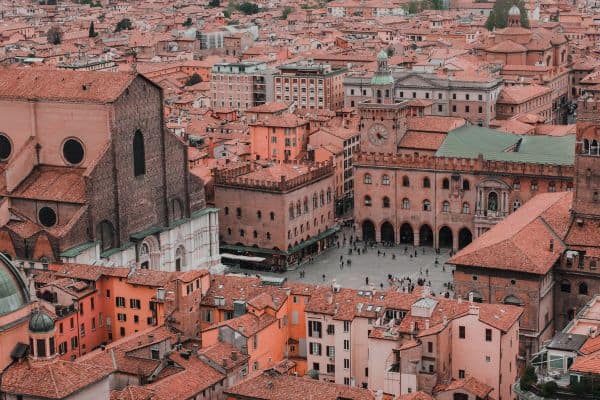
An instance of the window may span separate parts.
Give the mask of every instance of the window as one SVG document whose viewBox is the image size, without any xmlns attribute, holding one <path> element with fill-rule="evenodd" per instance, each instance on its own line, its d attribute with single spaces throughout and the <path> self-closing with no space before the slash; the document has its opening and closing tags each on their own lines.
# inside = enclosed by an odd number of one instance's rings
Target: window
<svg viewBox="0 0 600 400">
<path fill-rule="evenodd" d="M 227 207 L 225 207 L 224 210 L 225 215 L 229 215 L 229 208 Z"/>
<path fill-rule="evenodd" d="M 537 191 L 538 187 L 538 185 L 536 181 L 532 181 L 531 184 L 531 191 Z"/>
<path fill-rule="evenodd" d="M 63 157 L 69 164 L 76 165 L 82 162 L 84 157 L 84 152 L 83 145 L 76 139 L 71 138 L 66 140 L 63 145 Z"/>
<path fill-rule="evenodd" d="M 588 295 L 588 287 L 586 283 L 585 282 L 581 282 L 579 285 L 579 294 L 584 295 Z"/>
<path fill-rule="evenodd" d="M 551 192 L 556 192 L 556 184 L 554 182 L 550 182 L 548 185 L 548 191 Z"/>
<path fill-rule="evenodd" d="M 350 330 L 350 321 L 344 321 L 343 326 L 343 328 L 344 332 L 349 332 Z"/>
<path fill-rule="evenodd" d="M 121 322 L 126 322 L 126 314 L 122 313 L 118 313 L 117 316 L 117 320 Z"/>
<path fill-rule="evenodd" d="M 427 177 L 426 176 L 423 180 L 423 187 L 426 188 L 430 188 L 431 184 L 430 183 L 430 179 Z"/>
<path fill-rule="evenodd" d="M 488 328 L 485 331 L 485 339 L 487 342 L 491 342 L 492 340 L 492 330 Z"/>
<path fill-rule="evenodd" d="M 37 339 L 36 342 L 36 356 L 39 357 L 46 357 L 46 351 L 45 340 L 43 339 Z"/>
<path fill-rule="evenodd" d="M 464 339 L 466 338 L 466 330 L 465 326 L 459 326 L 459 338 Z"/>
<path fill-rule="evenodd" d="M 139 299 L 130 299 L 130 308 L 135 309 L 141 309 L 141 303 Z"/>
<path fill-rule="evenodd" d="M 427 350 L 429 353 L 433 353 L 433 342 L 429 341 L 428 343 L 427 341 Z"/>
<path fill-rule="evenodd" d="M 442 188 L 448 190 L 450 187 L 449 180 L 448 178 L 444 178 L 442 184 Z"/>
<path fill-rule="evenodd" d="M 124 337 L 126 335 L 126 331 L 124 327 L 120 327 L 119 332 L 121 337 Z"/>
<path fill-rule="evenodd" d="M 317 321 L 308 321 L 308 326 L 309 332 L 308 336 L 311 337 L 316 338 L 320 338 L 322 337 L 321 330 L 321 326 L 322 328 L 321 322 Z"/>
<path fill-rule="evenodd" d="M 3 161 L 9 158 L 12 152 L 12 144 L 10 140 L 6 135 L 2 134 L 0 134 L 0 160 Z"/>
<path fill-rule="evenodd" d="M 450 203 L 448 201 L 444 201 L 442 207 L 442 212 L 448 213 L 449 211 L 450 213 Z"/>
<path fill-rule="evenodd" d="M 410 181 L 408 177 L 409 176 L 403 176 L 402 181 L 402 186 L 407 187 L 411 186 L 410 185 Z"/>
<path fill-rule="evenodd" d="M 513 212 L 520 208 L 521 204 L 521 201 L 519 199 L 515 199 L 513 203 Z"/>
<path fill-rule="evenodd" d="M 95 306 L 94 298 L 92 298 L 94 297 L 90 298 L 90 302 L 91 310 L 94 310 Z"/>
<path fill-rule="evenodd" d="M 467 179 L 463 180 L 462 187 L 464 191 L 466 191 L 470 190 L 470 183 Z"/>
<path fill-rule="evenodd" d="M 350 367 L 350 360 L 348 359 L 344 359 L 344 369 L 349 369 Z"/>
<path fill-rule="evenodd" d="M 274 220 L 275 218 L 275 214 L 274 212 L 270 212 L 270 220 Z"/>
<path fill-rule="evenodd" d="M 313 370 L 318 371 L 320 370 L 320 364 L 316 362 L 314 362 L 313 365 Z"/>
<path fill-rule="evenodd" d="M 464 379 L 465 377 L 465 371 L 461 369 L 460 371 L 459 369 L 459 379 Z"/>
<path fill-rule="evenodd" d="M 386 173 L 384 176 L 383 174 L 382 180 L 382 184 L 388 186 L 386 185 L 390 185 L 390 179 L 388 175 Z"/>
<path fill-rule="evenodd" d="M 242 216 L 242 210 L 239 206 L 237 209 L 236 207 L 236 215 L 238 218 Z"/>
<path fill-rule="evenodd" d="M 343 343 L 344 350 L 350 350 L 350 345 L 349 340 L 345 339 Z"/>
<path fill-rule="evenodd" d="M 409 209 L 410 205 L 409 199 L 408 198 L 404 198 L 402 201 L 402 208 L 405 209 Z"/>
<path fill-rule="evenodd" d="M 261 219 L 262 217 L 262 213 L 259 209 L 259 211 L 257 211 L 257 219 Z"/>
<path fill-rule="evenodd" d="M 255 349 L 255 351 L 258 347 L 258 334 L 255 334 L 253 337 L 253 349 Z"/>
<path fill-rule="evenodd" d="M 144 139 L 142 134 L 140 130 L 137 130 L 134 136 L 133 145 L 133 152 L 134 172 L 134 176 L 144 175 L 146 171 L 145 168 L 145 158 Z"/>
<path fill-rule="evenodd" d="M 58 348 L 60 356 L 67 353 L 67 342 L 64 342 L 60 343 Z"/>
<path fill-rule="evenodd" d="M 367 196 L 364 197 L 364 205 L 367 207 L 371 207 L 372 203 L 371 197 L 367 195 Z"/>
<path fill-rule="evenodd" d="M 389 197 L 385 196 L 383 199 L 383 205 L 382 203 L 383 208 L 390 208 L 390 201 Z"/>
<path fill-rule="evenodd" d="M 468 214 L 470 213 L 470 209 L 469 204 L 465 202 L 464 204 L 463 202 L 462 209 L 462 213 L 464 214 Z"/>
<path fill-rule="evenodd" d="M 48 227 L 53 227 L 57 222 L 57 216 L 55 212 L 52 208 L 48 207 L 42 207 L 39 211 L 38 216 L 39 222 L 44 226 L 50 228 Z"/>
<path fill-rule="evenodd" d="M 330 374 L 334 374 L 335 372 L 335 365 L 333 364 L 327 364 L 327 373 Z"/>
<path fill-rule="evenodd" d="M 77 336 L 73 336 L 71 339 L 71 346 L 72 350 L 76 349 L 78 346 L 78 338 Z"/>
<path fill-rule="evenodd" d="M 125 298 L 123 297 L 116 297 L 116 306 L 119 307 L 125 307 Z"/>
<path fill-rule="evenodd" d="M 371 184 L 372 182 L 372 178 L 370 174 L 365 174 L 364 176 L 364 180 L 363 180 L 365 184 Z"/>
<path fill-rule="evenodd" d="M 320 356 L 321 354 L 321 345 L 320 343 L 310 342 L 309 345 L 309 354 L 314 355 Z"/>
<path fill-rule="evenodd" d="M 335 329 L 334 325 L 330 324 L 327 327 L 327 334 L 330 335 L 334 335 L 335 333 Z"/>
<path fill-rule="evenodd" d="M 423 211 L 431 211 L 431 202 L 428 200 L 424 200 L 423 203 Z"/>
<path fill-rule="evenodd" d="M 513 189 L 516 190 L 520 190 L 520 180 L 517 179 L 513 181 Z"/>
</svg>

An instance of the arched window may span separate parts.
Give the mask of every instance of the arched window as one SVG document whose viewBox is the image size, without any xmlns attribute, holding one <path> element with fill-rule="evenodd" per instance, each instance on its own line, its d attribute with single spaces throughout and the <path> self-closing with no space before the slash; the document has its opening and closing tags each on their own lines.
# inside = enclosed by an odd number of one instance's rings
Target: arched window
<svg viewBox="0 0 600 400">
<path fill-rule="evenodd" d="M 517 296 L 513 295 L 508 295 L 510 296 L 505 297 L 504 302 L 506 304 L 515 305 L 519 306 L 523 304 L 519 298 Z"/>
<path fill-rule="evenodd" d="M 134 136 L 133 145 L 133 152 L 134 172 L 134 176 L 144 175 L 146 171 L 145 166 L 145 156 L 144 139 L 142 134 L 140 130 L 137 130 Z"/>
<path fill-rule="evenodd" d="M 366 207 L 370 207 L 372 205 L 372 201 L 370 195 L 369 197 L 368 195 L 364 197 L 364 204 Z"/>
<path fill-rule="evenodd" d="M 332 191 L 330 187 L 329 189 L 328 187 L 326 196 L 327 198 L 327 203 L 331 203 L 332 199 Z"/>
<path fill-rule="evenodd" d="M 270 212 L 270 220 L 275 220 L 275 214 L 274 212 Z"/>
<path fill-rule="evenodd" d="M 185 259 L 185 250 L 183 246 L 179 246 L 176 250 L 175 255 L 175 270 L 180 272 L 182 268 L 186 266 Z"/>
<path fill-rule="evenodd" d="M 105 220 L 99 223 L 97 227 L 96 232 L 96 238 L 100 243 L 100 248 L 102 252 L 111 249 L 115 247 L 114 234 L 114 230 L 113 226 L 110 222 Z"/>
<path fill-rule="evenodd" d="M 599 151 L 598 144 L 597 140 L 593 140 L 590 145 L 590 154 L 592 155 L 596 155 L 600 154 L 597 152 Z"/>
<path fill-rule="evenodd" d="M 464 204 L 463 202 L 462 209 L 462 213 L 465 214 L 469 214 L 470 212 L 470 210 L 469 203 L 465 202 Z"/>
<path fill-rule="evenodd" d="M 583 140 L 583 144 L 582 153 L 585 154 L 589 154 L 590 148 L 590 144 L 587 138 Z"/>
<path fill-rule="evenodd" d="M 302 212 L 301 203 L 299 199 L 296 204 L 296 215 L 299 216 L 303 213 Z"/>
<path fill-rule="evenodd" d="M 386 174 L 384 174 L 382 178 L 382 184 L 388 186 L 386 185 L 390 185 L 390 179 L 388 175 Z"/>
<path fill-rule="evenodd" d="M 314 193 L 312 199 L 313 205 L 313 209 L 316 209 L 318 206 L 318 197 L 316 193 Z"/>
<path fill-rule="evenodd" d="M 305 197 L 303 203 L 303 205 L 304 213 L 308 213 L 309 209 L 309 206 L 308 197 Z"/>
<path fill-rule="evenodd" d="M 229 209 L 228 207 L 224 207 L 224 211 L 225 215 L 229 215 Z"/>
<path fill-rule="evenodd" d="M 259 209 L 257 212 L 257 219 L 261 219 L 262 217 L 262 213 Z"/>
<path fill-rule="evenodd" d="M 294 213 L 294 206 L 292 202 L 289 206 L 289 218 L 290 220 L 294 219 L 295 214 Z"/>
<path fill-rule="evenodd" d="M 448 178 L 444 178 L 442 184 L 442 188 L 447 190 L 448 189 L 450 188 L 449 180 Z"/>
<path fill-rule="evenodd" d="M 266 233 L 266 237 L 269 241 L 271 239 L 271 235 L 270 232 L 268 232 Z"/>
<path fill-rule="evenodd" d="M 497 211 L 498 209 L 498 196 L 496 192 L 490 192 L 488 195 L 487 210 L 492 211 Z"/>
<path fill-rule="evenodd" d="M 245 235 L 245 231 L 244 229 L 240 229 L 239 233 L 241 237 L 244 237 Z"/>
<path fill-rule="evenodd" d="M 513 182 L 513 189 L 516 190 L 520 190 L 520 181 L 519 179 L 515 179 Z"/>
<path fill-rule="evenodd" d="M 410 185 L 410 181 L 408 177 L 409 176 L 403 176 L 402 181 L 402 186 L 407 187 L 411 186 Z"/>
<path fill-rule="evenodd" d="M 402 208 L 405 209 L 409 209 L 410 207 L 410 203 L 408 198 L 403 198 L 402 203 Z"/>
<path fill-rule="evenodd" d="M 550 182 L 548 185 L 548 191 L 551 192 L 556 192 L 556 186 L 555 182 Z"/>
<path fill-rule="evenodd" d="M 448 213 L 450 210 L 450 203 L 448 201 L 444 201 L 442 205 L 442 212 Z"/>
<path fill-rule="evenodd" d="M 227 228 L 227 232 L 229 236 L 233 233 L 232 232 L 231 228 Z"/>
<path fill-rule="evenodd" d="M 384 197 L 383 198 L 383 208 L 389 208 L 390 206 L 390 198 L 386 196 Z"/>
<path fill-rule="evenodd" d="M 320 206 L 323 206 L 325 203 L 325 198 L 324 191 L 321 191 L 320 194 Z"/>
<path fill-rule="evenodd" d="M 513 212 L 520 208 L 521 204 L 521 201 L 519 199 L 515 199 L 513 203 Z"/>
<path fill-rule="evenodd" d="M 371 175 L 367 173 L 368 174 L 364 174 L 364 176 L 363 180 L 365 184 L 370 184 L 372 183 L 372 179 Z"/>
<path fill-rule="evenodd" d="M 431 185 L 430 180 L 428 177 L 424 177 L 423 180 L 423 187 L 426 188 L 430 188 Z"/>
<path fill-rule="evenodd" d="M 560 288 L 561 292 L 570 293 L 571 293 L 571 285 L 569 281 L 567 280 L 563 280 L 560 284 Z"/>
<path fill-rule="evenodd" d="M 586 283 L 585 282 L 581 282 L 579 285 L 579 294 L 582 295 L 588 295 L 588 287 Z"/>
<path fill-rule="evenodd" d="M 256 238 L 258 237 L 258 233 L 255 229 L 253 232 L 253 237 Z"/>
<path fill-rule="evenodd" d="M 428 200 L 424 200 L 423 203 L 423 211 L 431 211 L 431 202 Z"/>
<path fill-rule="evenodd" d="M 470 182 L 466 179 L 464 179 L 462 185 L 463 190 L 466 191 L 470 190 Z"/>
</svg>

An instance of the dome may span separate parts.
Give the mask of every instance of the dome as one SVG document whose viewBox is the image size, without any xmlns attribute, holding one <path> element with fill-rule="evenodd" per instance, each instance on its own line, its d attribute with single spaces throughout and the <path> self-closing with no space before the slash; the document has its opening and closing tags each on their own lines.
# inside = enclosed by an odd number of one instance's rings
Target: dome
<svg viewBox="0 0 600 400">
<path fill-rule="evenodd" d="M 388 55 L 386 51 L 384 50 L 382 50 L 378 53 L 377 58 L 379 60 L 384 60 L 388 59 Z"/>
<path fill-rule="evenodd" d="M 52 318 L 44 311 L 39 310 L 33 312 L 30 318 L 29 324 L 29 328 L 30 332 L 35 333 L 48 333 L 54 330 L 54 322 Z"/>
<path fill-rule="evenodd" d="M 520 16 L 521 14 L 521 12 L 518 6 L 514 5 L 509 9 L 508 14 L 510 16 Z"/>
<path fill-rule="evenodd" d="M 29 303 L 29 293 L 26 284 L 18 271 L 7 257 L 0 253 L 0 315 L 8 314 L 17 310 Z"/>
</svg>

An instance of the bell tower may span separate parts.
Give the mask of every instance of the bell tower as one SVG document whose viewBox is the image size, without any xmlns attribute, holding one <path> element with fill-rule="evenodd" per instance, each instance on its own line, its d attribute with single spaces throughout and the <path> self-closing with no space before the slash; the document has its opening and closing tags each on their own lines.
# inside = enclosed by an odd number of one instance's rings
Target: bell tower
<svg viewBox="0 0 600 400">
<path fill-rule="evenodd" d="M 575 180 L 574 184 L 575 192 L 572 210 L 576 216 L 586 218 L 600 218 L 600 89 L 589 91 L 578 100 L 578 116 L 576 128 Z"/>
<path fill-rule="evenodd" d="M 521 25 L 521 12 L 518 6 L 517 5 L 513 5 L 509 10 L 507 18 L 507 27 L 520 27 Z"/>
</svg>

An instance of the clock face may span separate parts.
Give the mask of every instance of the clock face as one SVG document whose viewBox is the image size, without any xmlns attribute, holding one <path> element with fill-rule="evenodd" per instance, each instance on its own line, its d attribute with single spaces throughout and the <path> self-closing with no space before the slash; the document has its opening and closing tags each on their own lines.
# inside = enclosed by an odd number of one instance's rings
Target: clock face
<svg viewBox="0 0 600 400">
<path fill-rule="evenodd" d="M 377 123 L 371 126 L 368 131 L 368 137 L 370 141 L 373 145 L 381 145 L 385 144 L 389 136 L 387 129 L 384 125 Z"/>
</svg>

